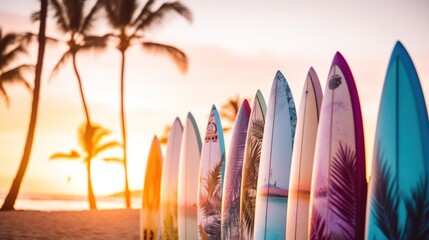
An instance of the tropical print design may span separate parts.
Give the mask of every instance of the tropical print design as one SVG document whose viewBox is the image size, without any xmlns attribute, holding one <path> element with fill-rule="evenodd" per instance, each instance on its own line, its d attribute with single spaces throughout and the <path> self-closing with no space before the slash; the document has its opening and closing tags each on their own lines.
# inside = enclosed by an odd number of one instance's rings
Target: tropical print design
<svg viewBox="0 0 429 240">
<path fill-rule="evenodd" d="M 425 102 L 419 79 L 411 59 L 402 44 L 398 42 L 393 51 L 389 64 L 385 79 L 378 118 L 373 163 L 368 202 L 366 234 L 368 239 L 429 239 L 429 149 L 427 144 L 429 140 L 429 124 Z"/>
<path fill-rule="evenodd" d="M 159 238 L 160 220 L 160 197 L 161 185 L 162 163 L 162 154 L 159 141 L 156 137 L 154 137 L 148 159 L 146 169 L 145 180 L 144 184 L 142 205 L 141 214 L 141 222 L 142 226 L 141 229 L 142 231 L 141 236 L 143 240 L 151 240 Z"/>
<path fill-rule="evenodd" d="M 337 52 L 329 74 L 330 77 L 326 85 L 319 123 L 316 145 L 310 201 L 310 218 L 309 235 L 310 239 L 362 239 L 364 230 L 364 219 L 366 192 L 365 159 L 363 149 L 364 145 L 362 123 L 360 116 L 360 106 L 352 76 L 342 56 Z M 349 79 L 344 78 L 346 74 Z M 357 153 L 357 149 L 362 152 Z"/>
<path fill-rule="evenodd" d="M 226 162 L 225 183 L 223 190 L 221 227 L 222 239 L 238 239 L 240 231 L 240 203 L 241 185 L 243 160 L 250 112 L 250 107 L 246 99 L 242 104 L 238 111 L 233 130 L 230 148 L 229 157 Z"/>
<path fill-rule="evenodd" d="M 240 206 L 240 239 L 253 239 L 253 235 L 255 216 L 256 193 L 261 152 L 264 129 L 266 105 L 263 97 L 260 91 L 258 89 L 253 105 L 248 127 L 243 161 Z"/>
<path fill-rule="evenodd" d="M 296 120 L 296 111 L 294 108 L 293 99 L 287 83 L 282 73 L 278 71 L 273 82 L 268 106 L 262 146 L 260 167 L 258 177 L 255 217 L 254 239 L 284 239 L 286 231 L 286 222 L 288 193 L 293 144 L 293 137 L 295 132 Z"/>
<path fill-rule="evenodd" d="M 225 163 L 225 155 L 223 134 L 219 116 L 215 106 L 213 105 L 206 131 L 205 141 L 202 149 L 199 182 L 198 209 L 198 221 L 199 239 L 220 239 L 221 235 L 221 218 L 222 192 Z"/>
<path fill-rule="evenodd" d="M 330 187 L 325 191 L 318 192 L 316 198 L 325 197 L 329 196 L 330 201 L 328 205 L 328 216 L 338 220 L 336 231 L 328 231 L 328 227 L 326 223 L 326 218 L 318 211 L 316 206 L 312 208 L 316 209 L 312 213 L 311 218 L 310 239 L 355 239 L 355 232 L 357 213 L 357 203 L 356 199 L 357 193 L 357 188 L 355 182 L 357 177 L 356 154 L 349 146 L 343 146 L 340 141 L 338 150 L 331 163 Z"/>
</svg>

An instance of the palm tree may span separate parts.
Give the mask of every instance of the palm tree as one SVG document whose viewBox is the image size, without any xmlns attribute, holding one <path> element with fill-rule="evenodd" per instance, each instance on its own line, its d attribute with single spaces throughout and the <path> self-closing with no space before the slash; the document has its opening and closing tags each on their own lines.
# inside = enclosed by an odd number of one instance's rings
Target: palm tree
<svg viewBox="0 0 429 240">
<path fill-rule="evenodd" d="M 2 206 L 1 210 L 14 210 L 14 206 L 20 187 L 28 165 L 32 147 L 38 112 L 38 107 L 41 83 L 41 79 L 45 48 L 45 37 L 46 21 L 48 0 L 41 0 L 41 8 L 39 16 L 40 24 L 39 28 L 38 41 L 39 42 L 37 63 L 36 65 L 34 86 L 31 115 L 29 126 L 25 145 L 21 161 L 20 166 L 17 173 L 15 178 Z"/>
<path fill-rule="evenodd" d="M 130 208 L 130 194 L 128 184 L 127 161 L 127 143 L 126 124 L 124 102 L 124 91 L 125 77 L 124 79 L 125 68 L 126 52 L 132 44 L 139 42 L 143 48 L 149 52 L 160 54 L 165 54 L 171 58 L 177 65 L 182 72 L 186 72 L 188 65 L 187 57 L 184 52 L 175 47 L 151 41 L 147 39 L 145 33 L 151 29 L 161 25 L 169 14 L 176 13 L 181 16 L 190 21 L 192 20 L 192 16 L 190 10 L 185 6 L 178 2 L 170 2 L 164 3 L 155 10 L 153 10 L 154 0 L 149 0 L 136 16 L 138 8 L 137 0 L 104 0 L 104 7 L 107 14 L 108 22 L 115 31 L 108 35 L 112 37 L 116 40 L 116 47 L 119 51 L 121 55 L 120 90 L 120 100 L 121 124 L 123 148 L 123 163 L 125 174 L 125 189 L 126 207 Z"/>
<path fill-rule="evenodd" d="M 50 5 L 54 12 L 54 18 L 56 22 L 58 30 L 67 37 L 66 43 L 68 47 L 67 51 L 64 53 L 55 66 L 50 77 L 54 76 L 71 56 L 73 67 L 79 87 L 82 102 L 88 127 L 91 127 L 91 122 L 90 115 L 84 93 L 82 80 L 77 67 L 76 58 L 78 52 L 93 50 L 99 50 L 104 49 L 107 45 L 107 36 L 95 36 L 89 34 L 93 26 L 97 12 L 101 9 L 101 1 L 99 0 L 93 5 L 89 12 L 85 14 L 86 6 L 88 2 L 87 0 L 50 0 Z"/>
<path fill-rule="evenodd" d="M 62 152 L 51 155 L 50 160 L 60 159 L 75 160 L 83 160 L 83 162 L 87 168 L 88 201 L 91 210 L 97 210 L 96 202 L 93 190 L 91 178 L 91 164 L 93 159 L 99 156 L 103 152 L 109 149 L 121 146 L 119 142 L 113 141 L 102 143 L 101 142 L 105 137 L 111 133 L 111 131 L 102 127 L 102 126 L 94 124 L 89 128 L 85 122 L 79 129 L 78 134 L 78 138 L 80 147 L 81 147 L 80 151 L 76 150 L 72 150 L 68 153 L 62 153 Z M 119 161 L 115 158 L 103 158 L 103 160 L 108 161 Z"/>
<path fill-rule="evenodd" d="M 28 69 L 34 66 L 23 64 L 16 67 L 11 68 L 10 65 L 17 57 L 23 53 L 26 53 L 26 50 L 22 40 L 22 36 L 18 34 L 14 33 L 3 34 L 1 27 L 0 29 L 0 97 L 3 97 L 8 107 L 10 101 L 4 85 L 9 84 L 15 84 L 15 83 L 24 85 L 28 90 L 32 91 L 30 85 L 23 75 L 23 72 Z"/>
<path fill-rule="evenodd" d="M 166 125 L 162 134 L 159 140 L 162 145 L 166 145 L 168 143 L 168 139 L 172 126 L 168 124 L 169 125 Z"/>
</svg>

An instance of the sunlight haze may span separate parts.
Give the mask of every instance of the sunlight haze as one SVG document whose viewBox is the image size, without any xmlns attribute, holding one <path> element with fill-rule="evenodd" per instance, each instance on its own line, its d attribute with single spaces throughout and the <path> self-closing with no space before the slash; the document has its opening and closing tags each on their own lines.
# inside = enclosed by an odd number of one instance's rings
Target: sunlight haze
<svg viewBox="0 0 429 240">
<path fill-rule="evenodd" d="M 418 73 L 426 99 L 429 105 L 429 1 L 340 1 L 336 0 L 305 2 L 277 0 L 269 1 L 183 0 L 193 13 L 193 23 L 189 24 L 179 17 L 170 17 L 163 28 L 153 29 L 147 37 L 182 49 L 189 57 L 189 69 L 187 74 L 182 75 L 173 62 L 165 56 L 158 56 L 145 52 L 136 44 L 128 51 L 125 72 L 125 100 L 128 128 L 129 180 L 131 190 L 142 189 L 147 157 L 153 135 L 161 135 L 166 125 L 172 124 L 177 115 L 184 124 L 187 113 L 192 112 L 203 137 L 212 103 L 219 107 L 231 97 L 253 98 L 257 88 L 261 90 L 267 102 L 273 78 L 277 70 L 282 71 L 291 87 L 297 107 L 305 78 L 310 65 L 314 67 L 324 88 L 331 61 L 336 51 L 340 51 L 347 60 L 356 81 L 362 108 L 368 169 L 372 158 L 374 135 L 380 97 L 390 55 L 396 41 L 400 40 L 407 49 L 413 60 Z M 39 114 L 33 149 L 21 192 L 73 195 L 85 195 L 87 191 L 85 165 L 76 161 L 49 161 L 49 157 L 56 152 L 78 148 L 77 130 L 85 120 L 76 80 L 70 61 L 66 63 L 57 76 L 48 81 L 52 68 L 66 48 L 60 43 L 53 45 L 47 44 L 45 57 Z M 106 139 L 121 141 L 119 106 L 119 90 L 120 56 L 112 44 L 105 52 L 78 53 L 77 60 L 93 122 L 103 125 L 113 132 Z M 21 159 L 31 108 L 31 95 L 24 87 L 7 85 L 6 89 L 10 98 L 10 108 L 0 99 L 0 195 L 7 192 L 13 180 Z M 0 1 L 0 25 L 4 32 L 19 31 L 37 31 L 39 25 L 31 23 L 28 16 L 40 7 L 37 0 Z M 93 184 L 96 195 L 105 195 L 123 190 L 123 167 L 116 163 L 106 163 L 97 158 L 93 163 Z M 31 44 L 28 56 L 16 62 L 36 63 L 36 44 Z M 53 18 L 48 17 L 47 35 L 62 36 L 56 32 Z M 97 32 L 110 31 L 108 27 L 101 21 Z M 106 155 L 122 156 L 120 151 L 113 150 Z M 226 135 L 226 150 L 228 155 L 230 136 Z M 27 77 L 31 85 L 35 78 L 31 72 Z"/>
</svg>

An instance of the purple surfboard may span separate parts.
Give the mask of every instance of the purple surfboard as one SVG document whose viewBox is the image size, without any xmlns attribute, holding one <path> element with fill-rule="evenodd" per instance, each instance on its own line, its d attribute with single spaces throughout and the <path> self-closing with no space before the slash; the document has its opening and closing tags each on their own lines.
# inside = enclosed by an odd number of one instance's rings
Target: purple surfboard
<svg viewBox="0 0 429 240">
<path fill-rule="evenodd" d="M 225 171 L 225 183 L 223 187 L 222 209 L 221 226 L 221 233 L 222 239 L 238 239 L 240 231 L 240 200 L 241 188 L 242 170 L 246 139 L 249 120 L 251 110 L 248 101 L 244 100 L 238 112 L 233 129 L 229 155 L 226 162 Z"/>
<path fill-rule="evenodd" d="M 358 94 L 352 74 L 343 56 L 337 52 L 332 63 L 326 84 L 319 122 L 313 170 L 310 204 L 309 239 L 363 239 L 366 204 L 367 187 L 365 169 L 365 158 L 363 128 L 360 104 Z"/>
</svg>

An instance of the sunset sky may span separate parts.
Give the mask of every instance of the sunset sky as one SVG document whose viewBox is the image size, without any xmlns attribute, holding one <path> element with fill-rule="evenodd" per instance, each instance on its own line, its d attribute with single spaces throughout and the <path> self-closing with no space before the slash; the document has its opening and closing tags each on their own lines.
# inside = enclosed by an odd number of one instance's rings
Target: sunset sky
<svg viewBox="0 0 429 240">
<path fill-rule="evenodd" d="M 428 105 L 429 85 L 429 1 L 422 0 L 342 1 L 336 0 L 304 2 L 280 0 L 261 1 L 251 0 L 183 0 L 193 13 L 194 21 L 190 24 L 178 17 L 173 16 L 160 28 L 150 32 L 151 39 L 177 46 L 188 54 L 190 61 L 189 72 L 184 76 L 167 57 L 147 54 L 137 44 L 127 52 L 126 79 L 126 107 L 128 122 L 130 189 L 142 189 L 147 156 L 153 135 L 162 133 L 165 125 L 173 123 L 175 117 L 179 116 L 183 122 L 189 110 L 193 113 L 199 126 L 201 134 L 205 135 L 205 127 L 212 103 L 219 107 L 229 98 L 238 94 L 242 97 L 252 98 L 259 88 L 267 99 L 276 70 L 281 70 L 291 86 L 297 106 L 308 69 L 312 65 L 319 76 L 323 91 L 332 59 L 336 51 L 340 51 L 349 63 L 358 89 L 364 118 L 367 160 L 371 160 L 379 101 L 388 61 L 395 42 L 399 40 L 405 45 L 415 64 Z M 86 170 L 84 164 L 68 161 L 48 161 L 52 153 L 77 148 L 77 130 L 84 118 L 76 80 L 70 61 L 54 79 L 48 81 L 50 71 L 65 49 L 64 45 L 47 45 L 43 76 L 42 95 L 35 141 L 29 167 L 21 189 L 22 193 L 75 194 L 86 195 Z M 119 93 L 120 54 L 112 47 L 104 52 L 80 54 L 77 59 L 93 121 L 113 130 L 110 140 L 120 140 Z M 0 101 L 0 194 L 7 192 L 13 179 L 20 162 L 29 121 L 31 94 L 21 86 L 6 86 L 11 102 L 9 110 L 3 100 Z M 0 25 L 4 32 L 17 31 L 37 31 L 39 24 L 32 24 L 29 19 L 30 14 L 39 8 L 39 2 L 35 0 L 0 1 Z M 95 194 L 101 195 L 123 190 L 123 171 L 120 165 L 94 160 L 93 181 Z M 36 46 L 32 44 L 30 54 L 15 63 L 36 63 Z M 49 17 L 47 34 L 58 37 L 53 20 Z M 110 30 L 101 22 L 95 32 L 104 33 Z M 30 73 L 27 77 L 32 84 L 34 76 Z M 112 152 L 113 155 L 120 156 L 120 152 Z M 227 136 L 227 155 L 229 141 Z"/>
</svg>

